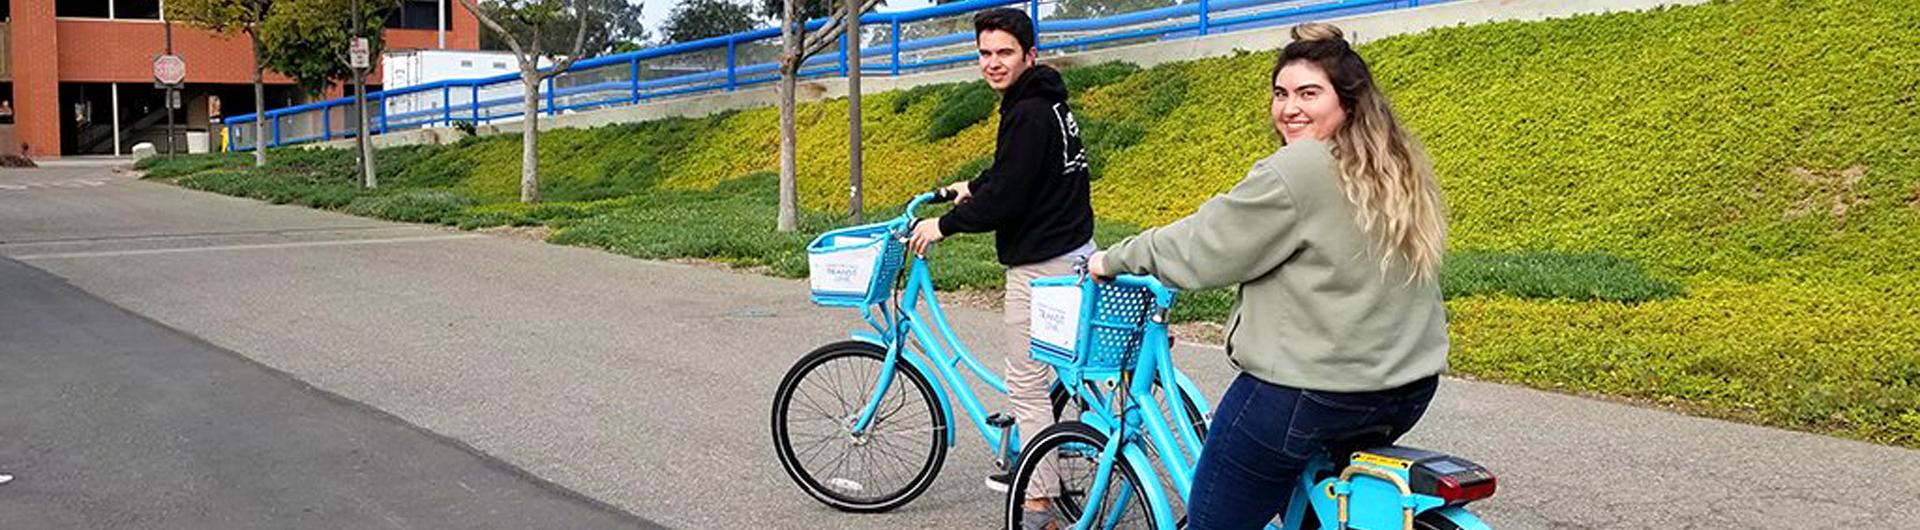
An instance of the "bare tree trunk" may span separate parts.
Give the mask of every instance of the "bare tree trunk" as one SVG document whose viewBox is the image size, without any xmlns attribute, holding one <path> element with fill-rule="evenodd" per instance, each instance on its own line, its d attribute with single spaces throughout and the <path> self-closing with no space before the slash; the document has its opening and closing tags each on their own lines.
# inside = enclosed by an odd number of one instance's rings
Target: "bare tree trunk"
<svg viewBox="0 0 1920 530">
<path fill-rule="evenodd" d="M 378 184 L 375 169 L 375 148 L 370 125 L 369 113 L 363 105 L 357 107 L 359 111 L 360 130 L 365 134 L 364 139 L 361 143 L 363 168 L 363 184 L 368 189 L 376 188 Z M 364 71 L 357 76 L 359 85 L 358 89 L 361 93 L 363 102 L 370 101 L 364 98 L 365 88 L 365 75 Z"/>
<path fill-rule="evenodd" d="M 797 83 L 792 74 L 783 74 L 780 84 L 780 161 L 778 231 L 789 232 L 797 230 L 796 148 L 795 90 Z"/>
<path fill-rule="evenodd" d="M 801 61 L 800 25 L 797 0 L 785 0 L 782 20 L 783 48 L 779 89 L 780 119 L 780 155 L 779 198 L 777 230 L 781 232 L 792 232 L 797 230 L 796 148 L 796 121 L 795 116 L 797 76 Z"/>
<path fill-rule="evenodd" d="M 252 42 L 254 66 L 252 78 L 255 100 L 254 141 L 254 155 L 256 167 L 261 167 L 265 165 L 266 161 L 265 151 L 269 142 L 266 132 L 265 123 L 268 118 L 265 107 L 263 75 L 264 65 L 262 61 L 263 45 L 257 36 L 249 33 L 249 37 Z"/>
<path fill-rule="evenodd" d="M 538 165 L 537 142 L 539 113 L 540 77 L 535 71 L 523 70 L 522 79 L 525 86 L 524 94 L 523 147 L 521 189 L 521 202 L 526 203 L 538 202 L 539 198 L 537 169 Z"/>
</svg>

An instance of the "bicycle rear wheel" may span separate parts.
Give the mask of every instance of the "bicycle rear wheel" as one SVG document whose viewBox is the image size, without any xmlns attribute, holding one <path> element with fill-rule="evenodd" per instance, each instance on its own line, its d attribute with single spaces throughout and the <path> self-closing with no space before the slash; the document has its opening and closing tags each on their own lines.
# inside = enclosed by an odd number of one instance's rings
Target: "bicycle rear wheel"
<svg viewBox="0 0 1920 530">
<path fill-rule="evenodd" d="M 883 395 L 869 427 L 857 437 L 851 430 L 886 366 L 884 349 L 868 342 L 848 341 L 826 345 L 801 358 L 789 371 L 776 392 L 772 410 L 772 438 L 784 470 L 808 495 L 835 509 L 852 512 L 882 512 L 904 505 L 926 490 L 942 465 L 947 448 L 945 441 L 947 421 L 935 401 L 936 397 L 926 377 L 904 362 L 895 364 L 893 381 Z"/>
<path fill-rule="evenodd" d="M 1006 505 L 1006 528 L 1019 529 L 1027 515 L 1023 506 L 1029 492 L 1037 489 L 1036 476 L 1041 466 L 1051 464 L 1057 469 L 1057 483 L 1053 488 L 1049 512 L 1058 528 L 1075 527 L 1089 501 L 1088 495 L 1093 487 L 1101 454 L 1108 442 L 1107 436 L 1087 424 L 1068 420 L 1046 428 L 1025 448 L 1017 465 Z M 1100 500 L 1094 522 L 1086 527 L 1104 529 L 1151 529 L 1155 526 L 1153 508 L 1146 498 L 1140 478 L 1122 453 L 1114 464 L 1105 493 Z"/>
<path fill-rule="evenodd" d="M 1417 530 L 1460 530 L 1460 526 L 1456 524 L 1451 520 L 1437 513 L 1430 512 L 1419 515 L 1414 522 L 1414 528 Z"/>
</svg>

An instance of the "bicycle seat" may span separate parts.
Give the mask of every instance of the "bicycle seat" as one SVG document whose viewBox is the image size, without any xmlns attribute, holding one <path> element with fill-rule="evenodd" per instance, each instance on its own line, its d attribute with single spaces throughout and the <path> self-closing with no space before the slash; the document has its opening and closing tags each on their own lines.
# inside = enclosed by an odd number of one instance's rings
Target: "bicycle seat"
<svg viewBox="0 0 1920 530">
<path fill-rule="evenodd" d="M 1392 434 L 1392 427 L 1384 425 L 1378 425 L 1333 439 L 1326 444 L 1327 453 L 1337 468 L 1343 467 L 1352 461 L 1354 453 L 1374 448 L 1387 447 Z"/>
</svg>

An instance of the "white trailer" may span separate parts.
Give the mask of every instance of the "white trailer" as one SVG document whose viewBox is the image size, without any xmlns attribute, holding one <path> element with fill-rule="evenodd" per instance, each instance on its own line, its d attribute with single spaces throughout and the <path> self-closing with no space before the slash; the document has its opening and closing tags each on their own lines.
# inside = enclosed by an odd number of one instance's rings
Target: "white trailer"
<svg viewBox="0 0 1920 530">
<path fill-rule="evenodd" d="M 511 52 L 501 51 L 425 49 L 421 50 L 395 50 L 384 53 L 381 62 L 383 89 L 389 91 L 447 80 L 480 79 L 519 72 L 518 60 Z M 448 102 L 456 109 L 454 119 L 470 115 L 471 91 L 454 90 L 444 96 L 438 89 L 422 92 L 390 97 L 386 103 L 389 117 L 403 117 L 400 121 L 405 124 L 434 116 L 431 111 L 440 111 Z M 482 88 L 481 100 L 497 99 L 509 92 L 516 95 L 521 92 L 519 84 Z M 551 61 L 543 59 L 540 63 L 543 68 L 551 65 Z"/>
</svg>

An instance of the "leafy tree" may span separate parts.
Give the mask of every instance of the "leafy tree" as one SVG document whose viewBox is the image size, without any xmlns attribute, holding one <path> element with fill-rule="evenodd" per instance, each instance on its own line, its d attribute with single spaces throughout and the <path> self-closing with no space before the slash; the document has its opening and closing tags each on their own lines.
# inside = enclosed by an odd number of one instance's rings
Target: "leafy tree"
<svg viewBox="0 0 1920 530">
<path fill-rule="evenodd" d="M 823 18 L 838 14 L 832 7 L 832 0 L 799 0 L 799 14 L 803 21 Z M 760 14 L 769 19 L 779 20 L 784 16 L 787 0 L 758 0 Z"/>
<path fill-rule="evenodd" d="M 265 24 L 275 5 L 275 0 L 173 0 L 164 3 L 166 18 L 228 38 L 244 33 L 252 43 L 254 101 L 256 118 L 253 122 L 255 166 L 265 166 L 265 129 L 264 124 L 265 104 L 263 76 L 265 67 Z"/>
<path fill-rule="evenodd" d="M 350 67 L 348 49 L 356 34 L 354 8 L 358 5 L 362 22 L 361 34 L 368 38 L 370 59 L 377 60 L 383 47 L 384 21 L 387 13 L 398 5 L 397 0 L 279 0 L 265 20 L 264 45 L 265 59 L 269 67 L 294 79 L 299 90 L 308 95 L 317 95 L 335 81 L 353 81 L 356 96 L 363 90 L 364 72 L 357 72 Z M 367 187 L 377 186 L 372 147 L 364 137 L 368 133 L 364 108 L 352 107 L 360 159 L 361 184 Z"/>
<path fill-rule="evenodd" d="M 612 32 L 591 30 L 606 25 L 608 2 L 591 0 L 460 0 L 461 4 L 474 13 L 483 26 L 497 34 L 516 56 L 523 84 L 523 115 L 521 201 L 527 203 L 538 202 L 538 154 L 537 149 L 540 90 L 541 82 L 567 71 L 587 49 L 605 49 L 607 42 L 589 42 L 588 36 L 606 40 Z M 542 32 L 568 25 L 572 27 L 573 38 L 568 53 L 556 58 L 553 54 L 554 48 L 548 48 Z M 543 59 L 552 61 L 552 67 L 543 70 L 539 66 Z"/>
<path fill-rule="evenodd" d="M 593 21 L 588 25 L 587 46 L 581 55 L 589 57 L 634 51 L 645 48 L 651 36 L 643 24 L 641 3 L 631 3 L 626 0 L 580 0 L 584 4 L 593 4 L 585 11 L 604 14 L 604 18 Z M 564 13 L 541 28 L 543 50 L 569 50 L 577 27 L 577 18 Z M 481 33 L 480 48 L 490 50 L 512 50 L 498 32 L 486 31 Z M 531 35 L 531 29 L 512 25 L 512 17 L 502 16 L 495 18 L 516 35 Z"/>
<path fill-rule="evenodd" d="M 665 41 L 669 43 L 681 43 L 753 30 L 759 24 L 751 7 L 728 0 L 686 0 L 673 10 L 661 28 Z"/>
<path fill-rule="evenodd" d="M 777 231 L 790 232 L 798 229 L 796 168 L 797 154 L 796 93 L 798 72 L 807 59 L 831 46 L 835 45 L 846 29 L 847 17 L 843 14 L 831 19 L 818 29 L 808 33 L 805 27 L 801 2 L 810 0 L 782 0 L 781 21 L 783 52 L 779 64 L 780 80 L 777 90 L 780 108 L 780 147 L 779 204 L 777 216 Z M 881 0 L 861 0 L 858 12 L 864 13 L 881 4 Z"/>
<path fill-rule="evenodd" d="M 354 71 L 349 67 L 347 51 L 352 37 L 351 11 L 354 0 L 281 0 L 265 20 L 264 45 L 265 58 L 268 68 L 294 79 L 299 90 L 308 95 L 317 95 L 334 82 L 351 82 Z M 370 56 L 378 58 L 383 48 L 381 21 L 391 9 L 397 6 L 397 0 L 360 0 L 370 44 Z"/>
<path fill-rule="evenodd" d="M 1179 0 L 1059 0 L 1054 11 L 1049 17 L 1057 19 L 1076 19 L 1097 18 L 1162 7 L 1166 7 L 1179 4 Z"/>
</svg>

